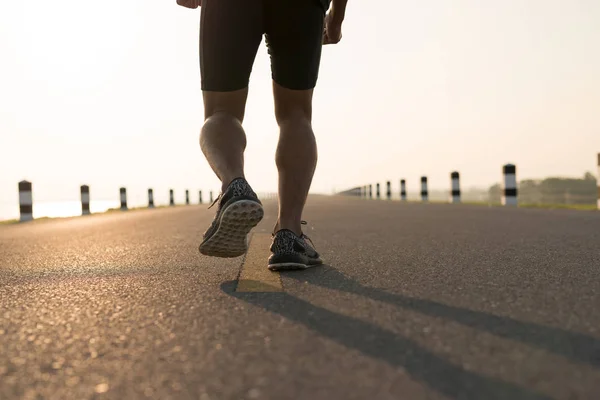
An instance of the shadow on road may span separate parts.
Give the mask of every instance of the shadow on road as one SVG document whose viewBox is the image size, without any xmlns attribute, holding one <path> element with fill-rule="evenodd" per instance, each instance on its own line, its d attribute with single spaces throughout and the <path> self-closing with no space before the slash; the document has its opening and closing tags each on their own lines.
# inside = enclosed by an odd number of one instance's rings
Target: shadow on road
<svg viewBox="0 0 600 400">
<path fill-rule="evenodd" d="M 308 282 L 313 285 L 367 297 L 374 300 L 388 303 L 395 306 L 413 310 L 426 315 L 443 318 L 505 338 L 522 342 L 580 362 L 586 363 L 596 367 L 600 367 L 600 340 L 583 334 L 571 332 L 558 328 L 549 327 L 477 311 L 442 304 L 433 301 L 409 297 L 362 285 L 346 276 L 333 267 L 328 266 L 320 269 L 314 269 L 292 274 L 287 274 L 286 277 Z"/>
<path fill-rule="evenodd" d="M 231 296 L 304 325 L 308 328 L 339 343 L 348 348 L 355 349 L 366 355 L 386 362 L 395 367 L 402 367 L 415 379 L 424 383 L 433 389 L 449 397 L 473 400 L 509 399 L 514 400 L 521 399 L 534 400 L 551 399 L 546 396 L 498 379 L 479 375 L 455 365 L 423 348 L 415 342 L 372 324 L 319 307 L 286 293 L 245 293 L 235 292 L 236 281 L 229 281 L 221 285 L 222 290 Z M 316 279 L 317 274 L 298 274 L 298 279 L 306 279 L 311 276 Z M 328 267 L 328 271 L 336 271 Z M 344 278 L 348 284 L 348 278 Z"/>
</svg>

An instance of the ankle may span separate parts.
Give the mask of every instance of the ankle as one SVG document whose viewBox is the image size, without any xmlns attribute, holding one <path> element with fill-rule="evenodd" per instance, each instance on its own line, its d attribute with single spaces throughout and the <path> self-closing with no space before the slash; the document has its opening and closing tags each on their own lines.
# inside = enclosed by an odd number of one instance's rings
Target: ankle
<svg viewBox="0 0 600 400">
<path fill-rule="evenodd" d="M 288 230 L 294 232 L 297 236 L 301 236 L 302 235 L 302 231 L 301 222 L 299 221 L 285 221 L 281 220 L 276 223 L 274 230 L 275 233 L 281 230 Z"/>
<path fill-rule="evenodd" d="M 232 182 L 237 179 L 241 178 L 245 179 L 244 173 L 242 172 L 240 173 L 236 173 L 227 175 L 222 178 L 222 185 L 221 192 L 224 193 Z"/>
</svg>

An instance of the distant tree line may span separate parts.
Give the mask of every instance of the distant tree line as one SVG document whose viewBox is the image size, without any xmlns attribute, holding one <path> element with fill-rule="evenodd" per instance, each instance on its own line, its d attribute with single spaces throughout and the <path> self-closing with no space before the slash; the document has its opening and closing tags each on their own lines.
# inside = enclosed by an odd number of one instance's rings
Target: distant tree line
<svg viewBox="0 0 600 400">
<path fill-rule="evenodd" d="M 574 178 L 558 178 L 552 177 L 541 180 L 524 180 L 519 182 L 518 189 L 518 198 L 520 203 L 527 204 L 595 204 L 598 196 L 597 182 L 595 176 L 588 171 L 582 179 Z M 488 189 L 489 202 L 496 203 L 501 202 L 502 188 L 500 184 L 495 184 Z"/>
</svg>

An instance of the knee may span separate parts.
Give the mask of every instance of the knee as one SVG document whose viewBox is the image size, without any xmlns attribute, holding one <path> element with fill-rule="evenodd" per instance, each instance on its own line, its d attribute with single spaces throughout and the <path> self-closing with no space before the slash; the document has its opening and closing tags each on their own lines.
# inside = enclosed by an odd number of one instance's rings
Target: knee
<svg viewBox="0 0 600 400">
<path fill-rule="evenodd" d="M 217 123 L 221 124 L 226 123 L 241 124 L 241 120 L 237 116 L 230 112 L 222 110 L 216 110 L 209 113 L 205 113 L 205 125 L 208 124 Z"/>
<path fill-rule="evenodd" d="M 311 117 L 310 112 L 300 109 L 289 109 L 284 112 L 280 112 L 276 113 L 276 119 L 278 124 L 280 128 L 288 127 L 292 126 L 297 127 L 311 127 Z"/>
<path fill-rule="evenodd" d="M 222 119 L 231 119 L 232 117 L 242 122 L 244 118 L 245 106 L 248 90 L 246 89 L 230 92 L 203 92 L 203 97 L 205 120 L 215 117 Z"/>
</svg>

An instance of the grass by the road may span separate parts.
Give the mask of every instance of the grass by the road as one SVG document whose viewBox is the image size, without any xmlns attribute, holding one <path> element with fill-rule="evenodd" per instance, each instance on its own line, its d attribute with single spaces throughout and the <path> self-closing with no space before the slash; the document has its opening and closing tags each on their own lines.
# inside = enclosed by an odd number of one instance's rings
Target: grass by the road
<svg viewBox="0 0 600 400">
<path fill-rule="evenodd" d="M 593 211 L 597 211 L 598 209 L 596 204 L 551 204 L 529 203 L 519 203 L 518 208 L 529 208 L 552 209 L 568 209 L 572 210 Z M 493 202 L 493 203 L 488 202 L 474 201 L 464 201 L 459 204 L 468 205 L 486 206 L 493 207 L 501 207 L 504 206 L 500 203 Z M 446 201 L 440 200 L 430 200 L 429 203 L 436 204 L 450 204 Z M 421 203 L 421 201 L 417 200 L 409 200 L 408 203 Z"/>
<path fill-rule="evenodd" d="M 520 204 L 519 207 L 528 208 L 533 208 L 556 209 L 569 209 L 578 210 L 593 211 L 597 211 L 597 205 L 591 204 Z"/>
</svg>

